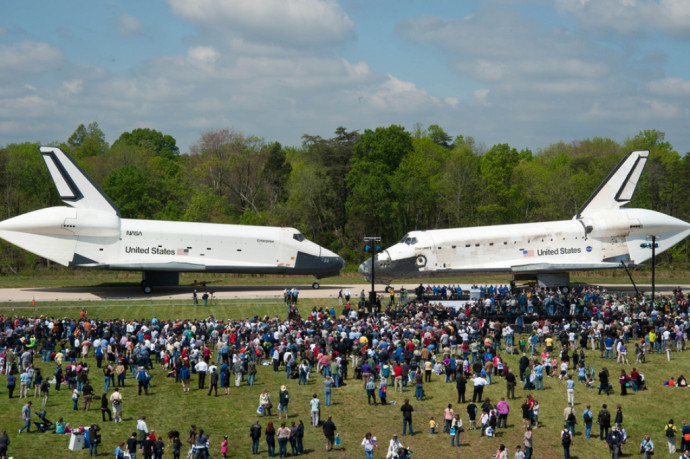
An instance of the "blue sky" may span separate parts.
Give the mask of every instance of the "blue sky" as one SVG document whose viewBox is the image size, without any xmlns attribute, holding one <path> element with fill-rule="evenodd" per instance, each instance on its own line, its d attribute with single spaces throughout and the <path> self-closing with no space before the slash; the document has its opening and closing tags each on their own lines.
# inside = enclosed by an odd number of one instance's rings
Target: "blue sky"
<svg viewBox="0 0 690 459">
<path fill-rule="evenodd" d="M 339 125 L 353 131 L 399 123 L 409 129 L 437 123 L 451 135 L 470 135 L 487 147 L 499 142 L 537 150 L 555 142 L 603 136 L 622 141 L 644 129 L 661 129 L 680 154 L 690 151 L 690 3 L 686 0 L 454 0 L 247 0 L 47 1 L 12 2 L 0 0 L 0 145 L 28 141 L 42 142 L 65 141 L 80 123 L 98 122 L 111 143 L 123 132 L 144 126 L 175 136 L 183 153 L 206 131 L 226 128 L 292 146 L 300 146 L 302 134 L 330 137 Z"/>
</svg>

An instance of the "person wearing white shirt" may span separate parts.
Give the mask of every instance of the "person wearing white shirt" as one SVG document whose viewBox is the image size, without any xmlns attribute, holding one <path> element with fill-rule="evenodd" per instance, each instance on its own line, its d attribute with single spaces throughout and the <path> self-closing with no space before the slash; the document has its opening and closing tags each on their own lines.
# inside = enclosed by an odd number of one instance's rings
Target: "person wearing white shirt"
<svg viewBox="0 0 690 459">
<path fill-rule="evenodd" d="M 392 439 L 390 440 L 389 447 L 387 453 L 386 458 L 391 459 L 389 458 L 397 457 L 399 452 L 400 448 L 403 448 L 403 446 L 398 439 L 397 435 L 394 435 Z"/>
<path fill-rule="evenodd" d="M 142 415 L 137 421 L 137 428 L 136 426 L 137 434 L 137 440 L 139 444 L 140 448 L 141 448 L 145 439 L 149 432 L 146 422 L 146 417 Z"/>
<path fill-rule="evenodd" d="M 195 368 L 198 374 L 198 385 L 199 389 L 204 389 L 204 385 L 207 371 L 208 371 L 208 365 L 202 358 L 195 366 Z"/>
</svg>

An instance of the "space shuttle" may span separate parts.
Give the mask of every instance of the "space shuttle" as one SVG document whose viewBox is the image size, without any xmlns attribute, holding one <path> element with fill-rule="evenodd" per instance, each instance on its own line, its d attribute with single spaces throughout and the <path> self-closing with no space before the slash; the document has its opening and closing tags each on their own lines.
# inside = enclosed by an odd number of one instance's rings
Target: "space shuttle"
<svg viewBox="0 0 690 459">
<path fill-rule="evenodd" d="M 337 275 L 346 263 L 338 255 L 306 239 L 298 230 L 291 228 L 132 219 L 121 218 L 119 210 L 103 192 L 92 182 L 75 162 L 59 148 L 41 147 L 40 151 L 61 199 L 67 206 L 49 207 L 24 214 L 0 222 L 0 238 L 30 252 L 68 267 L 132 271 L 143 271 L 141 286 L 145 293 L 150 293 L 154 287 L 179 285 L 179 272 L 313 275 L 317 279 Z M 320 285 L 316 280 L 312 286 L 317 289 Z"/>
<path fill-rule="evenodd" d="M 623 207 L 630 202 L 649 155 L 649 151 L 633 151 L 624 158 L 585 203 L 571 220 L 419 231 L 409 232 L 396 244 L 375 255 L 373 268 L 375 281 L 388 284 L 394 279 L 399 279 L 448 276 L 465 273 L 508 273 L 518 281 L 532 280 L 545 287 L 569 286 L 569 273 L 575 271 L 617 268 L 639 265 L 652 257 L 651 242 L 653 236 L 656 254 L 663 252 L 690 235 L 690 223 L 652 210 L 628 208 Z M 370 280 L 372 275 L 372 259 L 370 258 L 359 266 L 359 272 Z"/>
</svg>

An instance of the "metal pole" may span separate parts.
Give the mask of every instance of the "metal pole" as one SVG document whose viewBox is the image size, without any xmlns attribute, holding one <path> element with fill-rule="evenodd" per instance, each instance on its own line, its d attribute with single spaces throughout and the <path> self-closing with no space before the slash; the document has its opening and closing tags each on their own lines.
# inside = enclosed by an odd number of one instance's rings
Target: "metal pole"
<svg viewBox="0 0 690 459">
<path fill-rule="evenodd" d="M 377 251 L 378 244 L 382 243 L 381 242 L 381 237 L 365 237 L 364 240 L 371 248 L 371 255 L 372 253 L 371 262 L 371 291 L 369 296 L 369 300 L 373 309 L 376 302 L 375 281 L 375 259 Z"/>
<path fill-rule="evenodd" d="M 652 235 L 652 307 L 654 307 L 655 301 L 655 259 L 656 239 L 656 235 Z"/>
<path fill-rule="evenodd" d="M 627 267 L 623 261 L 621 261 L 621 263 L 625 270 L 636 292 L 636 294 L 639 298 L 639 293 L 640 293 L 636 286 L 636 285 Z"/>
<path fill-rule="evenodd" d="M 375 303 L 376 298 L 375 287 L 375 262 L 376 252 L 375 247 L 376 246 L 372 245 L 372 256 L 371 273 L 372 273 L 371 280 L 371 287 L 370 302 Z M 374 304 L 372 304 L 372 309 L 374 308 Z"/>
</svg>

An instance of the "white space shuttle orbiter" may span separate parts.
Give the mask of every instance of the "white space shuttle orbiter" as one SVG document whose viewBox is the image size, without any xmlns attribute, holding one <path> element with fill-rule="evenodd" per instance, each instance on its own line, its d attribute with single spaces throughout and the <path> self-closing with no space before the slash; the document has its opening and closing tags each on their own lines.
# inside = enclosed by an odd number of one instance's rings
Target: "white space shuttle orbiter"
<svg viewBox="0 0 690 459">
<path fill-rule="evenodd" d="M 337 275 L 346 262 L 338 255 L 306 239 L 298 230 L 291 228 L 129 219 L 121 218 L 118 209 L 108 198 L 61 149 L 41 146 L 41 153 L 61 198 L 69 207 L 61 206 L 41 209 L 0 222 L 0 238 L 31 252 L 65 266 L 86 268 L 143 271 L 142 289 L 148 294 L 154 286 L 178 285 L 180 272 L 202 272 L 268 274 L 295 274 L 314 275 L 317 279 Z"/>
<path fill-rule="evenodd" d="M 624 158 L 581 208 L 572 220 L 421 231 L 413 231 L 405 235 L 400 242 L 384 250 L 375 257 L 374 277 L 387 284 L 394 279 L 445 276 L 462 273 L 511 273 L 516 280 L 536 279 L 541 286 L 562 286 L 569 284 L 569 271 L 618 268 L 624 265 L 637 265 L 653 257 L 651 249 L 643 246 L 651 235 L 656 235 L 657 253 L 663 252 L 690 235 L 690 224 L 670 216 L 652 210 L 623 208 L 631 199 L 649 155 L 649 151 L 633 151 Z M 359 273 L 370 279 L 372 258 L 359 265 Z"/>
</svg>

